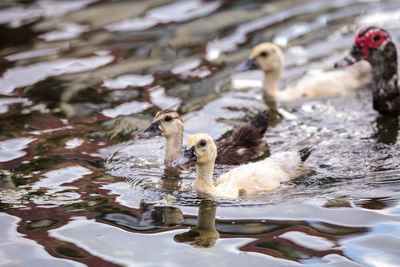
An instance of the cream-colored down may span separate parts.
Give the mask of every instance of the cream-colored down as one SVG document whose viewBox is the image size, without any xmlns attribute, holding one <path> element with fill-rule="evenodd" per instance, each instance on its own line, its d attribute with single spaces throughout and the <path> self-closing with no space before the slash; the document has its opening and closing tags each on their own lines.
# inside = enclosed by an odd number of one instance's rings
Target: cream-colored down
<svg viewBox="0 0 400 267">
<path fill-rule="evenodd" d="M 264 96 L 276 98 L 286 101 L 294 101 L 303 98 L 315 98 L 327 96 L 334 96 L 343 95 L 355 89 L 370 83 L 372 79 L 371 68 L 368 62 L 362 61 L 343 69 L 338 69 L 313 73 L 307 75 L 294 85 L 279 91 L 279 82 L 284 69 L 284 57 L 280 48 L 276 45 L 272 43 L 262 43 L 253 48 L 251 55 L 252 58 L 255 58 L 260 69 L 264 72 L 263 89 Z"/>
<path fill-rule="evenodd" d="M 211 137 L 207 134 L 197 134 L 190 137 L 188 141 L 188 147 L 194 146 L 197 159 L 196 165 L 197 169 L 197 177 L 194 184 L 194 189 L 199 192 L 215 195 L 228 198 L 237 198 L 243 195 L 251 195 L 263 190 L 271 190 L 279 188 L 282 182 L 285 182 L 297 177 L 305 172 L 307 168 L 305 164 L 301 161 L 300 155 L 298 151 L 276 153 L 270 157 L 258 162 L 250 163 L 235 168 L 217 178 L 215 185 L 213 183 L 213 174 L 214 164 L 217 153 L 216 147 Z M 207 141 L 205 146 L 200 145 L 200 140 Z"/>
<path fill-rule="evenodd" d="M 177 159 L 180 155 L 182 146 L 182 142 L 184 127 L 183 121 L 182 120 L 178 113 L 174 111 L 169 111 L 167 112 L 163 111 L 159 111 L 156 115 L 153 121 L 160 121 L 161 135 L 165 137 L 166 142 L 165 149 L 165 158 L 164 162 L 166 166 L 171 166 L 172 162 Z M 167 116 L 171 118 L 170 122 L 165 120 Z"/>
</svg>

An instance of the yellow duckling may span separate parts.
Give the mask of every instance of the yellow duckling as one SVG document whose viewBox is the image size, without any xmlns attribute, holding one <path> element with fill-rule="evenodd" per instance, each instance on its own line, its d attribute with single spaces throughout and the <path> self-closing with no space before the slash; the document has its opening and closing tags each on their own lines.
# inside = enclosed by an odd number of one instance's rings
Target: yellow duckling
<svg viewBox="0 0 400 267">
<path fill-rule="evenodd" d="M 197 176 L 193 188 L 199 193 L 204 193 L 229 198 L 237 198 L 244 195 L 254 194 L 263 190 L 272 190 L 278 188 L 282 182 L 288 181 L 305 173 L 307 167 L 304 162 L 312 152 L 312 148 L 308 147 L 299 151 L 287 152 L 279 152 L 264 160 L 240 166 L 229 171 L 218 178 L 215 185 L 213 183 L 213 173 L 215 161 L 217 154 L 217 148 L 213 140 L 208 134 L 200 133 L 189 137 L 187 146 L 178 159 L 173 162 L 173 166 L 183 165 L 194 161 L 197 169 Z"/>
<path fill-rule="evenodd" d="M 262 90 L 265 97 L 277 98 L 286 101 L 294 101 L 303 98 L 315 98 L 325 96 L 334 96 L 343 95 L 350 91 L 370 83 L 371 79 L 371 66 L 363 60 L 350 68 L 339 70 L 324 71 L 313 76 L 302 79 L 294 86 L 290 86 L 283 90 L 278 90 L 279 84 L 284 68 L 284 56 L 281 49 L 273 43 L 265 42 L 254 47 L 249 58 L 235 69 L 235 72 L 241 72 L 258 69 L 264 71 L 264 77 Z"/>
</svg>

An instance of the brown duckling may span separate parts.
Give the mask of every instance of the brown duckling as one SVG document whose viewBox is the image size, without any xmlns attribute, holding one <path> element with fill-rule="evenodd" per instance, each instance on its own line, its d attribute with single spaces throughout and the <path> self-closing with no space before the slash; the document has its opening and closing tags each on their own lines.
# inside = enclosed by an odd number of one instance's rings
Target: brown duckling
<svg viewBox="0 0 400 267">
<path fill-rule="evenodd" d="M 340 61 L 335 64 L 335 67 L 342 67 L 351 65 L 363 59 L 369 62 L 372 67 L 372 82 L 373 108 L 382 114 L 387 114 L 398 115 L 400 112 L 400 89 L 398 83 L 398 77 L 397 56 L 396 47 L 391 38 L 388 32 L 383 29 L 376 27 L 370 27 L 365 29 L 361 29 L 356 35 L 354 44 L 348 55 Z"/>
<path fill-rule="evenodd" d="M 268 127 L 268 115 L 257 114 L 250 122 L 242 126 L 234 132 L 232 136 L 228 139 L 219 143 L 217 147 L 218 151 L 218 156 L 216 160 L 216 164 L 232 165 L 236 165 L 243 162 L 247 162 L 260 155 L 261 152 L 268 152 L 269 148 L 263 137 Z M 137 138 L 147 138 L 155 136 L 164 136 L 166 140 L 166 153 L 164 162 L 166 166 L 171 167 L 173 161 L 177 159 L 181 153 L 183 133 L 184 128 L 183 121 L 178 113 L 173 110 L 167 109 L 157 113 L 153 121 L 149 127 L 139 133 Z"/>
</svg>

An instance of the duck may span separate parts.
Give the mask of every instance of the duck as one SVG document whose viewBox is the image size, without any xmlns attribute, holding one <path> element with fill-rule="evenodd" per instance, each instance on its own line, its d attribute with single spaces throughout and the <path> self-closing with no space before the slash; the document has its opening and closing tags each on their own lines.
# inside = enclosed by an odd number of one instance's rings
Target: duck
<svg viewBox="0 0 400 267">
<path fill-rule="evenodd" d="M 296 101 L 305 98 L 313 98 L 344 95 L 350 91 L 363 86 L 369 83 L 371 79 L 370 65 L 365 62 L 360 62 L 347 71 L 337 69 L 321 72 L 311 77 L 307 76 L 299 81 L 295 85 L 290 86 L 283 90 L 278 90 L 281 77 L 284 70 L 284 56 L 282 51 L 275 43 L 265 42 L 254 47 L 249 58 L 233 70 L 236 72 L 243 72 L 258 69 L 264 71 L 264 76 L 262 90 L 264 98 L 278 99 L 284 101 Z"/>
<path fill-rule="evenodd" d="M 347 56 L 335 63 L 335 67 L 346 67 L 354 64 L 362 60 L 366 60 L 371 65 L 372 71 L 372 86 L 371 84 L 373 103 L 373 108 L 380 113 L 398 116 L 400 112 L 400 89 L 398 83 L 398 72 L 396 47 L 389 33 L 384 29 L 374 26 L 373 26 L 359 30 L 355 37 L 355 40 L 353 46 Z"/>
<path fill-rule="evenodd" d="M 218 177 L 214 185 L 213 174 L 214 166 L 217 155 L 217 147 L 211 137 L 206 133 L 199 133 L 189 137 L 187 144 L 180 157 L 173 162 L 173 166 L 177 166 L 194 162 L 197 170 L 197 176 L 194 183 L 193 188 L 197 193 L 233 199 L 249 196 L 265 190 L 273 190 L 279 188 L 283 182 L 286 182 L 305 174 L 310 167 L 304 163 L 314 149 L 311 147 L 307 147 L 298 151 L 278 152 L 263 160 L 242 165 L 232 169 Z"/>
<path fill-rule="evenodd" d="M 248 123 L 242 126 L 235 131 L 230 138 L 218 143 L 218 156 L 216 160 L 216 164 L 227 165 L 236 165 L 243 162 L 247 162 L 253 159 L 263 153 L 268 153 L 269 149 L 268 145 L 265 140 L 264 135 L 268 127 L 268 115 L 259 113 Z M 168 167 L 172 167 L 172 163 L 180 156 L 181 152 L 184 127 L 184 123 L 179 113 L 171 109 L 168 109 L 157 112 L 152 123 L 145 129 L 138 133 L 137 139 L 149 138 L 155 136 L 164 136 L 166 141 L 165 150 L 165 155 L 164 164 Z"/>
</svg>

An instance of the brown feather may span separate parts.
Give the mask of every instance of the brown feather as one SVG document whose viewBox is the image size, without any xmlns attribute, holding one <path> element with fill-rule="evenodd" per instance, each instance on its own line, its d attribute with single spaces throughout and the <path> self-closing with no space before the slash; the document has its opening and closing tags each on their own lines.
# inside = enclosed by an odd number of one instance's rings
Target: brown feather
<svg viewBox="0 0 400 267">
<path fill-rule="evenodd" d="M 268 126 L 268 118 L 266 115 L 258 114 L 251 122 L 237 129 L 229 139 L 222 142 L 218 143 L 217 148 L 217 155 L 216 162 L 217 164 L 232 165 L 236 165 L 241 163 L 250 161 L 252 159 L 256 158 L 261 152 L 265 152 L 269 151 L 269 147 L 263 139 L 264 134 Z"/>
</svg>

